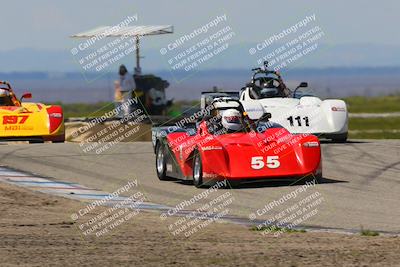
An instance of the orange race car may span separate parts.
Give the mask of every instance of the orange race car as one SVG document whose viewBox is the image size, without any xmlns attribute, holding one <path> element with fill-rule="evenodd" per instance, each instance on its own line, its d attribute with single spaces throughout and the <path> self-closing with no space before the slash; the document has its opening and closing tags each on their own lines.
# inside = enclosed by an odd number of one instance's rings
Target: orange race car
<svg viewBox="0 0 400 267">
<path fill-rule="evenodd" d="M 0 81 L 0 141 L 28 141 L 31 143 L 43 143 L 44 141 L 61 142 L 65 142 L 65 132 L 62 106 L 51 105 L 47 105 L 39 103 L 22 103 L 22 99 L 27 99 L 32 97 L 31 93 L 25 93 L 19 100 L 15 95 L 9 83 L 4 81 Z"/>
</svg>

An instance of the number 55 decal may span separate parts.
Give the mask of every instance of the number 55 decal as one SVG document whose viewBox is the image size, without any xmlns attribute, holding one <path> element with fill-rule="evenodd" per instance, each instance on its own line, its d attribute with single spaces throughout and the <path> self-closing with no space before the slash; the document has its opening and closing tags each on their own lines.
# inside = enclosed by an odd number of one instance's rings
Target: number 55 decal
<svg viewBox="0 0 400 267">
<path fill-rule="evenodd" d="M 279 167 L 280 165 L 279 156 L 267 156 L 266 158 L 266 162 L 264 162 L 264 157 L 260 156 L 256 156 L 258 157 L 252 157 L 251 160 L 251 167 L 254 169 L 258 170 L 263 168 L 266 166 L 267 168 L 274 169 Z"/>
</svg>

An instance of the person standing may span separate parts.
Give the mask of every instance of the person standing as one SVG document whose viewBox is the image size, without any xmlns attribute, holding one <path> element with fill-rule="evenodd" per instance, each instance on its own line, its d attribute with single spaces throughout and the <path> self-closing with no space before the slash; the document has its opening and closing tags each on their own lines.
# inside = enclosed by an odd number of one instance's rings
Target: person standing
<svg viewBox="0 0 400 267">
<path fill-rule="evenodd" d="M 135 82 L 132 75 L 130 75 L 125 65 L 121 65 L 119 68 L 119 72 L 120 78 L 119 82 L 121 95 L 122 95 L 122 103 L 123 107 L 122 112 L 123 116 L 128 116 L 131 112 L 132 105 L 130 104 L 129 106 L 128 101 L 132 98 L 132 94 L 135 87 Z"/>
<path fill-rule="evenodd" d="M 114 102 L 116 113 L 116 117 L 120 119 L 124 117 L 123 111 L 121 106 L 123 102 L 123 97 L 121 91 L 120 81 L 119 80 L 114 82 Z"/>
<path fill-rule="evenodd" d="M 158 85 L 149 90 L 148 97 L 149 98 L 147 102 L 149 103 L 150 109 L 150 114 L 155 115 L 163 115 L 165 109 L 166 103 L 166 98 L 164 89 Z"/>
</svg>

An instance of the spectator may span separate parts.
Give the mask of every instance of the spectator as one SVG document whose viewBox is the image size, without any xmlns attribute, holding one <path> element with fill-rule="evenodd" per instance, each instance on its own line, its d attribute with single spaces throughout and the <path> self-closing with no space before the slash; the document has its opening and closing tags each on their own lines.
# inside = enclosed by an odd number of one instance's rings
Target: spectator
<svg viewBox="0 0 400 267">
<path fill-rule="evenodd" d="M 123 102 L 123 98 L 121 90 L 120 82 L 119 81 L 115 81 L 114 84 L 115 91 L 114 94 L 114 99 L 115 109 L 117 112 L 116 117 L 118 118 L 122 118 L 123 116 L 123 110 L 121 109 L 121 105 Z"/>
<path fill-rule="evenodd" d="M 148 96 L 149 100 L 148 100 L 150 108 L 150 114 L 155 115 L 164 115 L 163 112 L 165 110 L 166 102 L 166 98 L 164 90 L 159 86 L 154 87 L 156 88 L 151 88 L 149 91 Z"/>
<path fill-rule="evenodd" d="M 120 65 L 119 70 L 120 79 L 119 81 L 121 94 L 122 96 L 122 104 L 126 104 L 123 109 L 123 116 L 127 116 L 130 114 L 131 110 L 131 105 L 128 105 L 128 100 L 132 98 L 132 94 L 135 87 L 135 83 L 133 77 L 129 73 L 124 65 Z"/>
</svg>

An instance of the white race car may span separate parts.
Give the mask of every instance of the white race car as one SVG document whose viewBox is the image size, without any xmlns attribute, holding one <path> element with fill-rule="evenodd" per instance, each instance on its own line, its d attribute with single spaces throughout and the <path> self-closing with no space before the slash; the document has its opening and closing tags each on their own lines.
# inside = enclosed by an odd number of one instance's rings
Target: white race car
<svg viewBox="0 0 400 267">
<path fill-rule="evenodd" d="M 305 94 L 300 92 L 299 88 L 303 88 L 308 86 L 307 82 L 303 82 L 293 91 L 287 88 L 278 72 L 268 70 L 266 63 L 264 69 L 259 68 L 253 69 L 254 73 L 251 81 L 240 91 L 239 98 L 248 114 L 254 112 L 258 113 L 262 111 L 270 117 L 270 121 L 278 123 L 291 132 L 295 134 L 309 133 L 332 140 L 336 142 L 346 142 L 348 134 L 348 113 L 346 104 L 343 100 L 335 99 L 322 100 L 315 96 Z"/>
</svg>

